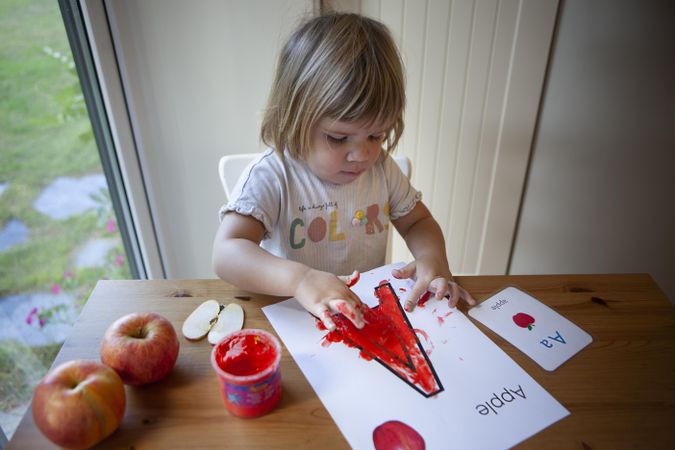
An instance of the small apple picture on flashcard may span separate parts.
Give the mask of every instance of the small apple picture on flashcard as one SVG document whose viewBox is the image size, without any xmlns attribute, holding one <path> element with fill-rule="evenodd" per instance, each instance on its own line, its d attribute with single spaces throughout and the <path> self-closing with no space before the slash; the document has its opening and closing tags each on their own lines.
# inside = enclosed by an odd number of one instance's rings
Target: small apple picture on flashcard
<svg viewBox="0 0 675 450">
<path fill-rule="evenodd" d="M 531 331 L 534 327 L 535 319 L 528 314 L 522 312 L 515 314 L 512 318 L 516 325 L 522 328 L 526 328 Z"/>
</svg>

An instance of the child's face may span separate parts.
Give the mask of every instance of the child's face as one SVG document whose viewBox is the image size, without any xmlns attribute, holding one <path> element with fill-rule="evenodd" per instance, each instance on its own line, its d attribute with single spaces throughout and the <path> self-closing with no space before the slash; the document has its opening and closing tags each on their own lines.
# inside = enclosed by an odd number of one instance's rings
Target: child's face
<svg viewBox="0 0 675 450">
<path fill-rule="evenodd" d="M 351 122 L 337 121 L 331 118 L 324 118 L 319 121 L 312 134 L 311 148 L 306 160 L 311 171 L 322 180 L 336 184 L 348 184 L 355 180 L 363 173 L 372 167 L 379 157 L 387 129 L 376 124 L 369 126 L 367 121 L 359 121 Z"/>
</svg>

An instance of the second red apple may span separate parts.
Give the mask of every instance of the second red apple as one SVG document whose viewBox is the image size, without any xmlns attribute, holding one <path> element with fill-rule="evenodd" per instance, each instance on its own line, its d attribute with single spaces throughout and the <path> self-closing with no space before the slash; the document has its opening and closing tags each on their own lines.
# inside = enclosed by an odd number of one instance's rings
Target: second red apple
<svg viewBox="0 0 675 450">
<path fill-rule="evenodd" d="M 153 313 L 131 313 L 115 321 L 106 331 L 103 338 L 100 352 L 102 362 L 116 371 L 125 383 L 131 385 L 141 385 L 156 382 L 166 377 L 174 367 L 179 351 L 179 342 L 175 331 L 171 323 L 161 315 Z"/>
</svg>

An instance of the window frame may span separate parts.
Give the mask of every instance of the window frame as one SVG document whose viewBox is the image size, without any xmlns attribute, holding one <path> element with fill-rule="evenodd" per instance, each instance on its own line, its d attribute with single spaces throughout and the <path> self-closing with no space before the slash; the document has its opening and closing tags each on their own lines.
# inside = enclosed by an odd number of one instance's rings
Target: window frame
<svg viewBox="0 0 675 450">
<path fill-rule="evenodd" d="M 103 169 L 105 175 L 132 277 L 139 279 L 150 279 L 165 278 L 165 270 L 157 238 L 156 227 L 151 212 L 136 145 L 132 131 L 130 114 L 125 97 L 111 34 L 105 0 L 58 0 L 69 42 Z"/>
</svg>

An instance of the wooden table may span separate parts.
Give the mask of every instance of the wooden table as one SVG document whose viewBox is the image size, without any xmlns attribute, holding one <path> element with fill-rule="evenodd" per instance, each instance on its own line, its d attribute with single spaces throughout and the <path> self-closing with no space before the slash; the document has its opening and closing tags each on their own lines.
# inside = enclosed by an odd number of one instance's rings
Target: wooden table
<svg viewBox="0 0 675 450">
<path fill-rule="evenodd" d="M 536 380 L 570 411 L 571 415 L 525 441 L 517 448 L 573 448 L 577 449 L 656 448 L 675 448 L 675 309 L 648 275 L 585 275 L 581 276 L 489 276 L 459 277 L 461 284 L 480 300 L 508 285 L 519 287 L 552 307 L 591 334 L 594 342 L 554 372 L 547 372 L 488 329 L 478 326 Z M 141 387 L 127 387 L 127 409 L 121 428 L 100 444 L 102 448 L 148 449 L 189 448 L 306 449 L 332 449 L 348 447 L 347 442 L 285 348 L 282 357 L 283 398 L 273 412 L 260 418 L 247 420 L 232 417 L 223 406 L 217 380 L 209 361 L 211 346 L 206 340 L 191 342 L 181 337 L 181 349 L 177 364 L 170 376 L 157 384 Z M 97 285 L 54 363 L 58 364 L 76 358 L 99 359 L 99 345 L 105 329 L 118 317 L 134 311 L 155 311 L 170 319 L 179 333 L 184 318 L 204 300 L 212 298 L 224 303 L 235 302 L 243 306 L 246 315 L 245 327 L 274 331 L 259 308 L 280 299 L 244 292 L 219 280 L 101 281 Z M 36 429 L 29 409 L 9 444 L 9 449 L 32 449 L 53 447 Z"/>
</svg>

